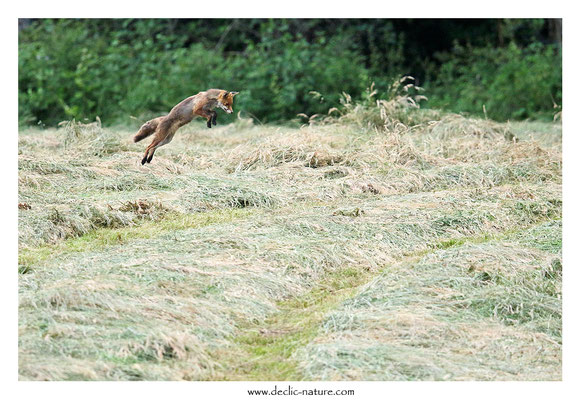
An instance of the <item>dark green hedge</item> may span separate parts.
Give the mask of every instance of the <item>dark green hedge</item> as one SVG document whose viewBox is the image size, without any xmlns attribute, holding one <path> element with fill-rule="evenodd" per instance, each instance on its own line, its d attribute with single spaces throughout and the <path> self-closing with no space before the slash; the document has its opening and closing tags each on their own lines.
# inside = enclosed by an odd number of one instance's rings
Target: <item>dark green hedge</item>
<svg viewBox="0 0 581 400">
<path fill-rule="evenodd" d="M 452 52 L 441 55 L 442 64 L 435 74 L 434 82 L 427 87 L 430 99 L 430 106 L 457 112 L 466 112 L 499 120 L 532 118 L 539 119 L 551 119 L 560 109 L 562 102 L 562 73 L 561 50 L 556 46 L 536 43 L 523 48 L 511 44 L 504 48 L 485 47 L 481 48 L 459 47 Z"/>
<path fill-rule="evenodd" d="M 490 117 L 499 119 L 514 118 L 549 117 L 553 111 L 553 102 L 561 103 L 561 60 L 559 47 L 537 44 L 526 46 L 514 44 L 497 48 L 489 46 L 472 47 L 466 46 L 434 53 L 434 57 L 424 59 L 427 49 L 441 48 L 443 43 L 424 48 L 414 33 L 423 32 L 410 21 L 365 20 L 150 20 L 37 20 L 19 31 L 19 116 L 21 123 L 53 125 L 65 119 L 92 120 L 98 115 L 105 124 L 131 121 L 131 115 L 140 120 L 165 112 L 182 99 L 203 90 L 214 87 L 240 91 L 235 107 L 263 122 L 290 120 L 300 113 L 323 113 L 336 104 L 343 91 L 357 98 L 373 81 L 380 93 L 386 90 L 395 77 L 416 72 L 426 80 L 428 106 L 481 114 L 484 103 Z M 527 32 L 540 32 L 542 19 L 533 23 L 510 22 L 510 26 L 524 26 Z M 455 23 L 445 19 L 439 26 L 450 26 L 451 32 L 464 32 L 457 27 L 470 26 L 470 22 Z M 480 32 L 492 22 L 473 22 L 479 41 L 486 40 Z M 432 26 L 419 21 L 418 26 L 424 30 Z M 322 93 L 323 97 L 312 97 L 311 91 Z M 236 116 L 223 116 L 222 121 L 232 120 Z"/>
</svg>

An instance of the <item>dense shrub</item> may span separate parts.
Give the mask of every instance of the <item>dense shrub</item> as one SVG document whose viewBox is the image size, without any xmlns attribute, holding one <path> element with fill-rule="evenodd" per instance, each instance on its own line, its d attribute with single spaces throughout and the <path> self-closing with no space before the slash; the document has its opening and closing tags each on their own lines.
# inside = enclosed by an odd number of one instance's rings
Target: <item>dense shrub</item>
<svg viewBox="0 0 581 400">
<path fill-rule="evenodd" d="M 267 33 L 258 44 L 248 43 L 245 52 L 229 54 L 206 48 L 201 43 L 193 43 L 185 47 L 178 37 L 158 34 L 152 38 L 126 31 L 100 32 L 90 31 L 76 21 L 43 21 L 21 35 L 19 47 L 19 110 L 21 122 L 34 123 L 39 120 L 49 124 L 54 124 L 64 119 L 94 119 L 98 114 L 105 124 L 118 120 L 128 120 L 129 116 L 144 118 L 154 114 L 167 112 L 174 105 L 186 97 L 211 87 L 216 87 L 240 91 L 235 109 L 245 111 L 262 121 L 291 119 L 299 112 L 315 113 L 326 110 L 337 101 L 341 91 L 356 93 L 363 91 L 368 82 L 361 56 L 342 46 L 341 42 L 321 37 L 310 43 L 303 38 L 294 38 L 290 34 L 276 35 Z M 316 101 L 308 93 L 313 90 L 335 94 L 337 97 Z M 147 31 L 148 19 L 138 25 Z"/>
<path fill-rule="evenodd" d="M 106 126 L 118 122 L 140 121 L 164 113 L 187 96 L 212 87 L 240 91 L 235 109 L 262 122 L 290 120 L 300 113 L 310 115 L 326 112 L 329 108 L 338 106 L 343 92 L 358 100 L 365 99 L 364 90 L 374 81 L 380 99 L 389 97 L 390 83 L 411 70 L 404 65 L 420 67 L 417 76 L 429 78 L 422 84 L 427 90 L 428 106 L 459 112 L 482 113 L 484 104 L 491 119 L 543 118 L 552 116 L 554 104 L 561 104 L 561 53 L 558 47 L 539 44 L 538 39 L 531 38 L 536 44 L 522 48 L 523 39 L 516 34 L 504 35 L 515 44 L 498 48 L 458 46 L 452 51 L 442 52 L 436 59 L 426 59 L 413 35 L 435 26 L 419 22 L 415 24 L 382 20 L 180 20 L 107 20 L 92 19 L 88 20 L 37 20 L 19 31 L 19 118 L 21 123 L 54 125 L 63 120 L 93 120 L 98 115 Z M 501 27 L 529 27 L 522 32 L 540 32 L 544 20 L 533 20 L 533 25 L 520 21 L 502 22 Z M 441 29 L 472 25 L 476 35 L 482 22 L 455 22 L 451 20 L 441 23 Z M 222 122 L 232 121 L 237 115 L 223 115 Z M 478 37 L 490 43 L 490 38 L 479 33 Z M 323 96 L 313 97 L 311 91 L 318 91 Z M 464 30 L 453 30 L 457 36 Z"/>
<path fill-rule="evenodd" d="M 562 99 L 562 72 L 561 51 L 558 47 L 536 43 L 524 48 L 511 44 L 504 48 L 482 47 L 484 48 L 458 47 L 451 53 L 442 54 L 440 58 L 442 65 L 434 74 L 434 81 L 425 85 L 430 95 L 430 106 L 458 112 L 467 112 L 483 116 L 485 106 L 487 116 L 498 120 L 536 118 L 551 118 L 559 110 Z"/>
</svg>

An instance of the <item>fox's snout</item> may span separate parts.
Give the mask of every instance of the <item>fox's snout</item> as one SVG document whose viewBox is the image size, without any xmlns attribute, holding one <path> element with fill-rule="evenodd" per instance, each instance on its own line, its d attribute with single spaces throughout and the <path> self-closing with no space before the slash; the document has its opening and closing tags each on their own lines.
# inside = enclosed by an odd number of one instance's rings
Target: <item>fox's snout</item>
<svg viewBox="0 0 581 400">
<path fill-rule="evenodd" d="M 219 108 L 220 108 L 224 111 L 229 114 L 233 111 L 231 107 L 220 102 L 218 104 Z"/>
</svg>

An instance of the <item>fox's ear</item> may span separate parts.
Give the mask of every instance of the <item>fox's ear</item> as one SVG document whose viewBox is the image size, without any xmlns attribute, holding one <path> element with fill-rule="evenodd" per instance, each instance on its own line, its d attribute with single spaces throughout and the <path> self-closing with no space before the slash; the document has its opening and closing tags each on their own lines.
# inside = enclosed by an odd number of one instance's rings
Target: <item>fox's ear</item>
<svg viewBox="0 0 581 400">
<path fill-rule="evenodd" d="M 231 95 L 234 96 L 238 94 L 240 92 L 235 91 L 237 92 L 230 92 Z"/>
</svg>

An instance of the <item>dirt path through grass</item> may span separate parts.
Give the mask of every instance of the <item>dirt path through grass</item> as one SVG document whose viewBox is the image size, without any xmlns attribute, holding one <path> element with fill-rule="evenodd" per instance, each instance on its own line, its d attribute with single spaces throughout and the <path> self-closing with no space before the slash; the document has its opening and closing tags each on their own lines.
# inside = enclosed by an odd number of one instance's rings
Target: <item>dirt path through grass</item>
<svg viewBox="0 0 581 400">
<path fill-rule="evenodd" d="M 221 365 L 223 373 L 218 372 L 212 379 L 237 380 L 301 380 L 305 377 L 298 368 L 298 363 L 292 356 L 300 348 L 305 346 L 317 336 L 319 327 L 326 314 L 335 308 L 343 301 L 353 296 L 360 287 L 371 279 L 374 273 L 361 271 L 354 269 L 347 269 L 328 274 L 308 293 L 277 303 L 277 312 L 258 324 L 247 323 L 240 327 L 233 341 L 233 348 L 217 351 L 213 354 Z"/>
</svg>

